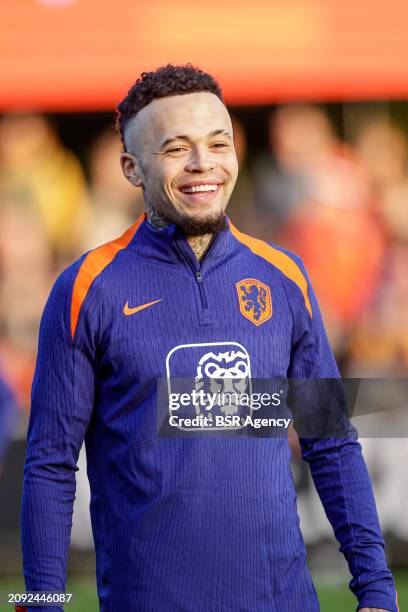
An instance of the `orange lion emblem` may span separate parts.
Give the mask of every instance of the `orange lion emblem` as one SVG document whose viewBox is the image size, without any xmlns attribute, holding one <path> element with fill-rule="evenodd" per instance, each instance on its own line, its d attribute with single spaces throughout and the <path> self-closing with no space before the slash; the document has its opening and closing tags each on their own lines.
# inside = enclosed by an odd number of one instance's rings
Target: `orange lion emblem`
<svg viewBox="0 0 408 612">
<path fill-rule="evenodd" d="M 236 283 L 236 287 L 238 295 L 240 311 L 242 315 L 254 324 L 258 326 L 270 319 L 272 315 L 272 302 L 270 288 L 260 281 L 253 278 L 247 278 Z"/>
</svg>

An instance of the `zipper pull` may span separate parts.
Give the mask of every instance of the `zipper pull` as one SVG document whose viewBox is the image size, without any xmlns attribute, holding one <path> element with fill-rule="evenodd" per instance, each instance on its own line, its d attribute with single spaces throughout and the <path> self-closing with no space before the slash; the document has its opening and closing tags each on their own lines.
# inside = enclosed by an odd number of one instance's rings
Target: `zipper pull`
<svg viewBox="0 0 408 612">
<path fill-rule="evenodd" d="M 200 296 L 203 309 L 207 309 L 208 307 L 207 301 L 205 293 L 203 280 L 201 271 L 196 271 L 195 274 L 196 279 L 197 283 L 198 283 Z"/>
</svg>

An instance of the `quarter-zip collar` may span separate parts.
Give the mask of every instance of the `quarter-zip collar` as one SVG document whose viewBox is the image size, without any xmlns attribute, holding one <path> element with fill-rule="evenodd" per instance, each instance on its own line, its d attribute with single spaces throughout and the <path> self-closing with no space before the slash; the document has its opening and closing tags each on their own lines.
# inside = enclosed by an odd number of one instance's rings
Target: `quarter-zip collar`
<svg viewBox="0 0 408 612">
<path fill-rule="evenodd" d="M 231 233 L 228 216 L 226 219 L 226 228 L 217 234 L 202 261 L 198 261 L 183 232 L 174 224 L 161 228 L 154 227 L 146 219 L 141 225 L 130 246 L 137 251 L 138 255 L 153 261 L 174 265 L 182 264 L 195 273 L 200 270 L 204 271 L 223 262 L 239 248 L 239 244 Z"/>
<path fill-rule="evenodd" d="M 226 233 L 227 227 L 213 238 L 206 253 L 201 261 L 198 260 L 188 241 L 182 231 L 177 226 L 176 228 L 173 243 L 176 248 L 178 249 L 182 256 L 195 273 L 204 269 L 205 269 L 207 260 L 211 262 L 211 259 L 217 258 L 217 251 L 219 251 L 219 246 L 222 246 L 225 241 L 226 236 L 222 235 Z"/>
</svg>

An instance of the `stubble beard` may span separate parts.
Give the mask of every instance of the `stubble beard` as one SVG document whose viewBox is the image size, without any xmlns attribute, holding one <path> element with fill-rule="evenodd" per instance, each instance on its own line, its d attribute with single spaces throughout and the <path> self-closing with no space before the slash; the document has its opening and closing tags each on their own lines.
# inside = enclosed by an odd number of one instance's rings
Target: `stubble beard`
<svg viewBox="0 0 408 612">
<path fill-rule="evenodd" d="M 161 210 L 153 205 L 148 199 L 145 187 L 142 183 L 143 194 L 147 211 L 148 219 L 153 226 L 160 228 L 169 225 L 174 224 L 179 227 L 186 236 L 201 236 L 209 234 L 214 236 L 225 229 L 227 225 L 225 211 L 226 206 L 220 211 L 201 218 L 197 218 L 190 214 L 177 211 L 173 206 L 170 212 Z"/>
<path fill-rule="evenodd" d="M 197 218 L 190 214 L 173 210 L 170 212 L 161 211 L 152 206 L 148 206 L 148 216 L 151 223 L 158 227 L 174 224 L 178 226 L 183 233 L 187 236 L 200 236 L 210 234 L 215 235 L 222 231 L 226 228 L 226 218 L 224 210 L 201 218 Z"/>
<path fill-rule="evenodd" d="M 187 236 L 215 235 L 224 230 L 226 226 L 226 219 L 224 211 L 222 211 L 217 214 L 199 219 L 184 213 L 180 214 L 177 222 L 176 223 L 183 233 Z"/>
</svg>

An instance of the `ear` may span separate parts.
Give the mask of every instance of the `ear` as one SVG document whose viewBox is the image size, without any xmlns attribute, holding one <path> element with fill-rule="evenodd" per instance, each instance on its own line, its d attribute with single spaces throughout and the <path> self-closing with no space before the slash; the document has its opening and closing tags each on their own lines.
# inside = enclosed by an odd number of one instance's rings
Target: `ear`
<svg viewBox="0 0 408 612">
<path fill-rule="evenodd" d="M 128 179 L 130 183 L 136 187 L 142 186 L 143 182 L 143 172 L 139 160 L 132 154 L 127 152 L 123 152 L 120 157 L 120 161 L 122 169 L 124 176 Z"/>
</svg>

